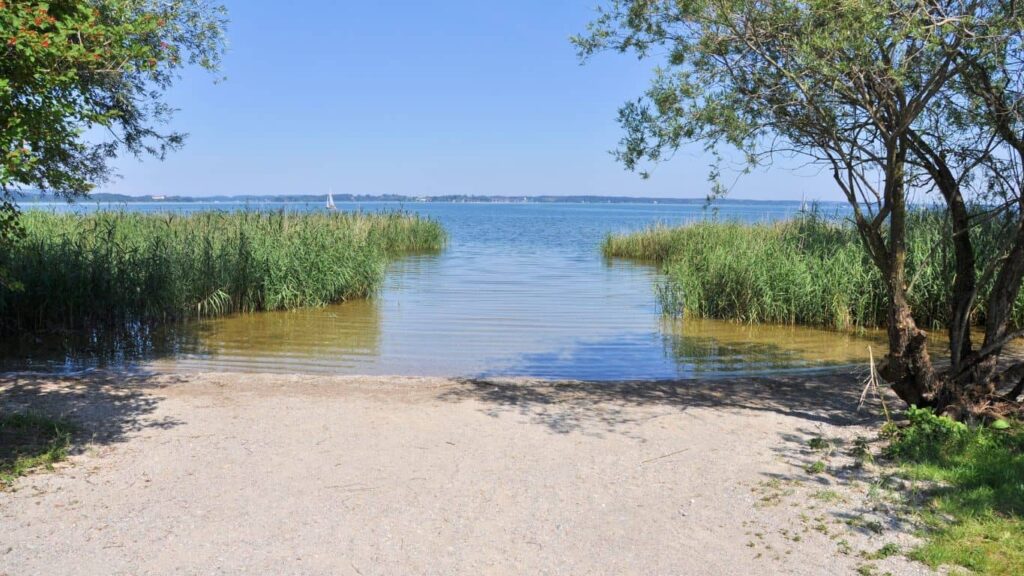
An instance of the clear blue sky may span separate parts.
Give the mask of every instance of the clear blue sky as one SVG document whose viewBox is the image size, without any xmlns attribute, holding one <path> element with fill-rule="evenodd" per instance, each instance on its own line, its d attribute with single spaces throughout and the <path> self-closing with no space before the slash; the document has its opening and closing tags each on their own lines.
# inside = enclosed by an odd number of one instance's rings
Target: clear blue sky
<svg viewBox="0 0 1024 576">
<path fill-rule="evenodd" d="M 218 194 L 324 193 L 330 185 L 338 193 L 430 195 L 451 194 L 496 194 L 500 195 L 583 194 L 700 198 L 707 193 L 707 158 L 698 146 L 680 152 L 670 164 L 659 166 L 647 182 L 623 170 L 608 153 L 620 139 L 616 108 L 644 91 L 653 62 L 640 63 L 628 56 L 606 54 L 581 67 L 567 37 L 583 30 L 598 0 L 523 0 L 516 2 L 377 0 L 370 2 L 315 0 L 291 3 L 267 0 L 225 0 L 230 12 L 229 51 L 224 62 L 225 82 L 215 84 L 209 75 L 189 71 L 168 98 L 180 110 L 172 127 L 190 133 L 187 146 L 164 161 L 124 159 L 117 162 L 122 178 L 101 190 L 132 194 L 176 194 L 200 196 Z M 744 176 L 732 193 L 741 198 L 839 199 L 829 177 L 776 169 Z"/>
</svg>

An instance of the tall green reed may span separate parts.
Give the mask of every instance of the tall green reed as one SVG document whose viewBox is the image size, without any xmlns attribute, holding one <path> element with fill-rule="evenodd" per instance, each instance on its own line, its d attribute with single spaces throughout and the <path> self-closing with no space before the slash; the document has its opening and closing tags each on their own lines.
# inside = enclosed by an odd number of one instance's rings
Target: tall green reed
<svg viewBox="0 0 1024 576">
<path fill-rule="evenodd" d="M 704 221 L 676 228 L 657 226 L 632 234 L 607 236 L 603 246 L 604 255 L 660 263 L 666 275 L 658 295 L 666 312 L 755 323 L 803 324 L 843 329 L 854 327 L 880 327 L 886 323 L 886 297 L 882 278 L 862 248 L 856 229 L 850 223 L 822 218 L 812 213 L 782 222 L 768 224 Z M 910 299 L 918 322 L 933 329 L 943 327 L 949 319 L 948 294 L 954 271 L 949 225 L 940 212 L 922 211 L 914 214 L 908 230 L 908 276 L 910 280 Z M 994 256 L 1002 229 L 997 221 L 986 221 L 975 228 L 973 237 L 980 267 Z M 974 320 L 984 321 L 986 286 L 982 287 Z M 1014 322 L 1024 326 L 1024 294 L 1014 309 Z"/>
<path fill-rule="evenodd" d="M 102 211 L 85 215 L 27 211 L 22 217 L 27 236 L 3 257 L 5 267 L 21 287 L 0 287 L 0 333 L 13 334 L 43 330 L 72 330 L 131 322 L 168 321 L 191 317 L 209 317 L 232 313 L 316 306 L 369 295 L 380 285 L 387 261 L 404 253 L 440 251 L 446 241 L 445 231 L 437 222 L 406 213 L 367 213 L 209 212 L 190 214 L 150 214 Z"/>
</svg>

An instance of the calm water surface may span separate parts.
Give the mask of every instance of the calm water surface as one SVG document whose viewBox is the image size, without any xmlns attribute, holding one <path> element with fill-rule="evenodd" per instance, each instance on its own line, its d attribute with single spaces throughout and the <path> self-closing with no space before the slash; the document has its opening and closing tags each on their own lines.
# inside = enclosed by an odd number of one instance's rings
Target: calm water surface
<svg viewBox="0 0 1024 576">
<path fill-rule="evenodd" d="M 606 233 L 633 231 L 655 223 L 676 224 L 714 216 L 700 205 L 546 204 L 414 204 L 402 207 L 438 219 L 450 233 L 449 247 L 439 255 L 403 258 L 391 264 L 384 287 L 377 297 L 318 309 L 243 315 L 198 323 L 152 338 L 152 344 L 116 355 L 115 363 L 143 363 L 165 370 L 203 370 L 459 376 L 515 375 L 593 380 L 654 379 L 815 368 L 863 361 L 873 340 L 867 337 L 801 328 L 739 325 L 725 322 L 665 319 L 657 306 L 654 287 L 660 277 L 653 266 L 604 259 L 599 246 Z M 750 221 L 776 220 L 796 213 L 799 204 L 729 203 L 718 209 L 717 217 Z M 65 356 L 44 360 L 51 366 L 74 368 L 83 364 L 110 362 L 110 358 Z M 141 205 L 127 209 L 239 209 L 241 205 Z M 341 209 L 374 211 L 399 207 L 395 204 L 345 204 Z M 290 205 L 289 209 L 318 210 L 319 206 Z"/>
</svg>

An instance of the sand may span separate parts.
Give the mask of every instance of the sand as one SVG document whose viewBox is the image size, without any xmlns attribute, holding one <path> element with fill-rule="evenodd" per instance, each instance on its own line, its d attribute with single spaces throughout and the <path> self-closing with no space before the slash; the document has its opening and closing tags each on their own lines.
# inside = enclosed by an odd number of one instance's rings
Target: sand
<svg viewBox="0 0 1024 576">
<path fill-rule="evenodd" d="M 467 574 L 851 574 L 864 564 L 895 574 L 928 574 L 927 568 L 901 557 L 869 562 L 859 556 L 891 542 L 912 547 L 911 528 L 869 485 L 878 474 L 854 468 L 844 452 L 854 437 L 873 435 L 874 409 L 858 411 L 859 381 L 850 375 L 673 382 L 596 384 L 399 378 L 92 372 L 62 379 L 36 373 L 0 376 L 0 404 L 5 410 L 29 408 L 72 418 L 82 426 L 73 457 L 53 471 L 34 472 L 0 495 L 0 575 L 223 574 Z M 829 458 L 807 448 L 806 440 L 819 435 L 832 439 L 837 449 Z M 824 457 L 829 473 L 808 474 L 806 465 Z"/>
</svg>

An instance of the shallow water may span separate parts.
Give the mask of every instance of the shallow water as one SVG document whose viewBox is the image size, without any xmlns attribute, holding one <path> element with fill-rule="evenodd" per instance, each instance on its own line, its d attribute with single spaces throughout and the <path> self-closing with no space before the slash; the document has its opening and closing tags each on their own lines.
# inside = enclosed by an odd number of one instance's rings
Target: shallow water
<svg viewBox="0 0 1024 576">
<path fill-rule="evenodd" d="M 115 354 L 33 355 L 33 363 L 72 369 L 91 364 L 140 362 L 165 370 L 204 370 L 460 376 L 514 375 L 595 380 L 654 379 L 816 368 L 862 362 L 875 336 L 845 334 L 804 328 L 739 325 L 727 322 L 665 319 L 657 306 L 654 288 L 659 276 L 654 266 L 602 259 L 599 245 L 606 234 L 639 229 L 657 222 L 675 224 L 716 216 L 701 205 L 547 204 L 416 204 L 402 207 L 439 219 L 450 233 L 449 247 L 439 255 L 406 257 L 391 264 L 384 288 L 375 298 L 316 309 L 244 315 L 202 322 L 148 336 L 141 346 L 121 346 Z M 766 222 L 790 216 L 800 208 L 798 203 L 729 203 L 719 208 L 716 217 Z M 395 204 L 340 205 L 340 209 L 397 209 Z M 174 209 L 236 209 L 241 206 L 180 204 Z M 129 209 L 168 209 L 168 205 L 133 205 Z M 291 205 L 290 209 L 316 209 L 320 206 Z"/>
</svg>

